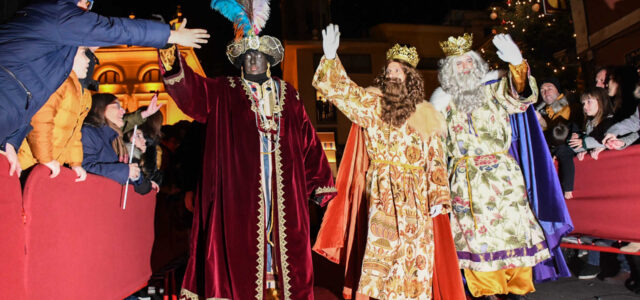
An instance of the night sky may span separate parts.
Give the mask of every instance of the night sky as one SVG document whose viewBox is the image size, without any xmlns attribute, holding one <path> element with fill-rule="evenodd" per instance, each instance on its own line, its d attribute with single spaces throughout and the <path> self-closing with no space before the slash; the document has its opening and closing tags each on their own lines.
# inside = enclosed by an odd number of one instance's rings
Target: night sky
<svg viewBox="0 0 640 300">
<path fill-rule="evenodd" d="M 93 11 L 104 15 L 115 16 L 127 16 L 132 12 L 139 18 L 151 18 L 151 14 L 160 14 L 168 21 L 175 17 L 176 6 L 181 5 L 183 14 L 188 20 L 187 27 L 196 28 L 206 28 L 212 36 L 208 44 L 196 52 L 208 76 L 232 74 L 237 71 L 227 60 L 225 54 L 225 46 L 233 37 L 233 31 L 231 23 L 209 7 L 210 1 L 183 1 L 115 0 L 111 1 L 97 0 L 94 5 Z M 382 23 L 439 24 L 450 9 L 484 9 L 494 1 L 484 0 L 444 1 L 404 0 L 386 1 L 382 2 L 367 0 L 332 0 L 330 5 L 332 22 L 339 24 L 341 28 L 343 38 L 357 38 L 366 37 L 371 26 Z M 280 10 L 280 0 L 271 0 L 271 16 L 263 33 L 282 38 L 282 14 Z M 306 0 L 291 0 L 295 1 L 308 1 Z"/>
</svg>

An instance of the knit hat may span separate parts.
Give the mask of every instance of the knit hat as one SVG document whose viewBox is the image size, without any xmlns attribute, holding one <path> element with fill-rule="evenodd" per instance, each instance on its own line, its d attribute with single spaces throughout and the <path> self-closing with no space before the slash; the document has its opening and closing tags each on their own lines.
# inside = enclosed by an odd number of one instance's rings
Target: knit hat
<svg viewBox="0 0 640 300">
<path fill-rule="evenodd" d="M 539 85 L 541 88 L 544 83 L 549 83 L 553 84 L 559 93 L 562 93 L 561 86 L 559 80 L 555 77 L 551 77 L 544 79 Z"/>
</svg>

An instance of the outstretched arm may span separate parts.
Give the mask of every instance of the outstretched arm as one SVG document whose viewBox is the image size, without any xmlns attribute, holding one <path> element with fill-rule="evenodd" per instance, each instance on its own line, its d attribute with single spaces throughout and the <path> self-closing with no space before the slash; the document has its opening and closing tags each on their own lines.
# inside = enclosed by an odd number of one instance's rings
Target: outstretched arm
<svg viewBox="0 0 640 300">
<path fill-rule="evenodd" d="M 493 93 L 497 100 L 500 101 L 505 108 L 510 114 L 525 112 L 529 105 L 535 103 L 538 97 L 538 89 L 535 79 L 531 76 L 528 64 L 523 58 L 518 47 L 508 34 L 499 34 L 494 37 L 493 42 L 498 50 L 497 55 L 504 61 L 509 63 L 509 75 L 498 83 L 493 85 Z"/>
<path fill-rule="evenodd" d="M 223 92 L 227 78 L 221 77 L 210 79 L 204 77 L 194 72 L 186 63 L 175 44 L 170 47 L 159 51 L 159 60 L 160 68 L 166 90 L 172 98 L 183 112 L 197 121 L 202 123 L 206 122 L 210 111 L 211 105 L 217 102 Z"/>
<path fill-rule="evenodd" d="M 169 25 L 150 20 L 108 17 L 91 12 L 85 12 L 71 2 L 61 6 L 57 20 L 56 27 L 57 35 L 43 36 L 65 45 L 82 46 L 97 46 L 128 45 L 148 46 L 157 48 L 161 48 L 168 43 L 178 44 L 183 46 L 200 48 L 199 44 L 206 43 L 210 35 L 203 29 L 186 29 L 186 18 L 178 30 L 170 30 Z"/>
<path fill-rule="evenodd" d="M 375 94 L 366 90 L 358 85 L 350 79 L 340 61 L 337 57 L 336 52 L 339 45 L 339 29 L 337 25 L 330 24 L 323 32 L 323 48 L 326 55 L 322 58 L 314 76 L 312 84 L 323 95 L 325 99 L 333 104 L 353 122 L 364 128 L 369 127 L 376 118 L 375 109 L 380 95 Z"/>
</svg>

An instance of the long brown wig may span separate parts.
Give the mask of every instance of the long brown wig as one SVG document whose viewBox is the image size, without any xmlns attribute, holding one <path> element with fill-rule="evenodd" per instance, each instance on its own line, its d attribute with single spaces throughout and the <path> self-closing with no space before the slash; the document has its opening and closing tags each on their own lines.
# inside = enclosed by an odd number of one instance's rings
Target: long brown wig
<svg viewBox="0 0 640 300">
<path fill-rule="evenodd" d="M 381 116 L 382 120 L 396 127 L 401 127 L 409 117 L 415 112 L 417 104 L 425 100 L 424 81 L 421 75 L 416 69 L 404 62 L 399 60 L 389 60 L 379 75 L 375 78 L 374 83 L 383 93 L 383 98 L 381 102 Z M 396 83 L 386 78 L 386 67 L 393 61 L 400 63 L 406 76 L 404 83 Z"/>
</svg>

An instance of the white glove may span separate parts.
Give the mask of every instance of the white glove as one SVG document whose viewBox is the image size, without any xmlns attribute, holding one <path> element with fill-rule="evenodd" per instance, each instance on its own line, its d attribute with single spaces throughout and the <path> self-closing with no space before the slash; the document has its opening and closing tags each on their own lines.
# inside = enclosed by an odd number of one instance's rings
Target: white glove
<svg viewBox="0 0 640 300">
<path fill-rule="evenodd" d="M 440 204 L 438 205 L 432 206 L 430 210 L 430 216 L 433 218 L 441 214 L 442 212 L 442 205 Z"/>
<path fill-rule="evenodd" d="M 328 59 L 334 59 L 336 56 L 337 50 L 339 46 L 340 38 L 340 34 L 338 25 L 329 24 L 326 29 L 322 30 L 323 44 L 324 55 Z"/>
<path fill-rule="evenodd" d="M 509 34 L 497 34 L 493 39 L 493 43 L 498 50 L 497 54 L 500 59 L 511 64 L 515 66 L 521 64 L 523 60 L 522 55 L 517 45 L 513 41 Z"/>
</svg>

